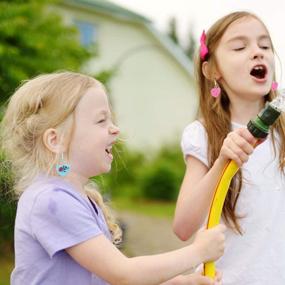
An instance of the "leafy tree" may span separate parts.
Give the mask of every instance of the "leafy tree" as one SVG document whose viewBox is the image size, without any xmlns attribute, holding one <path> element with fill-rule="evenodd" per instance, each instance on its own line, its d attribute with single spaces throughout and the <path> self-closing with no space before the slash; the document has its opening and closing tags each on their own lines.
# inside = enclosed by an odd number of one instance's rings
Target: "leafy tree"
<svg viewBox="0 0 285 285">
<path fill-rule="evenodd" d="M 172 39 L 173 42 L 179 45 L 180 44 L 179 39 L 177 33 L 177 21 L 175 17 L 171 17 L 168 23 L 168 33 L 167 31 L 168 36 Z"/>
<path fill-rule="evenodd" d="M 9 0 L 5 1 L 0 1 L 0 106 L 11 95 L 22 80 L 29 78 L 41 73 L 51 72 L 58 69 L 78 70 L 83 63 L 93 54 L 92 50 L 82 47 L 79 41 L 76 28 L 64 25 L 60 16 L 55 13 L 54 9 L 47 9 L 48 5 L 56 4 L 56 0 Z"/>
<path fill-rule="evenodd" d="M 188 34 L 188 40 L 187 45 L 185 49 L 185 52 L 189 59 L 193 61 L 194 55 L 196 50 L 197 44 L 194 37 L 193 33 L 193 29 L 191 28 Z"/>
<path fill-rule="evenodd" d="M 169 20 L 168 25 L 168 29 L 167 34 L 172 41 L 179 46 L 180 46 L 183 51 L 190 60 L 193 61 L 194 54 L 196 50 L 197 44 L 194 37 L 192 25 L 189 31 L 188 38 L 186 42 L 186 44 L 182 44 L 178 36 L 177 25 L 177 21 L 175 17 L 171 17 Z"/>
</svg>

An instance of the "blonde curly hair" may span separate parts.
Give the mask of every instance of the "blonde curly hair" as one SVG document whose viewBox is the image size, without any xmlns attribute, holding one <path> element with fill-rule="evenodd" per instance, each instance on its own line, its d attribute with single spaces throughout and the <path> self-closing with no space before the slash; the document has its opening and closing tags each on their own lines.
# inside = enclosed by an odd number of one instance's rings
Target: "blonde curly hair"
<svg viewBox="0 0 285 285">
<path fill-rule="evenodd" d="M 44 144 L 43 139 L 43 135 L 46 130 L 50 128 L 56 128 L 60 131 L 62 136 L 69 145 L 74 127 L 74 111 L 79 101 L 89 88 L 99 86 L 104 88 L 100 82 L 89 76 L 78 73 L 65 71 L 48 74 L 44 74 L 24 82 L 11 97 L 8 106 L 1 124 L 1 141 L 2 147 L 11 163 L 15 178 L 14 190 L 18 198 L 31 183 L 33 179 L 41 173 L 55 175 L 55 166 L 59 159 L 59 157 L 47 149 Z M 121 240 L 122 233 L 114 218 L 110 209 L 103 200 L 102 196 L 98 190 L 96 184 L 90 180 L 84 187 L 86 194 L 97 203 L 102 210 L 115 244 L 118 244 Z"/>
</svg>

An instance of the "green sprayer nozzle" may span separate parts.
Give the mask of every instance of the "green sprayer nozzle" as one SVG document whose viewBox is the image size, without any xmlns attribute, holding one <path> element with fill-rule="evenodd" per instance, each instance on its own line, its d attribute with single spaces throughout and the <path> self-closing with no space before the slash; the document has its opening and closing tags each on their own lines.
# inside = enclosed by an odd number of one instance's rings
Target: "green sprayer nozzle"
<svg viewBox="0 0 285 285">
<path fill-rule="evenodd" d="M 265 108 L 262 110 L 260 112 L 254 119 L 250 120 L 247 126 L 248 129 L 254 137 L 259 138 L 264 138 L 268 135 L 270 126 L 277 120 L 281 113 L 285 108 L 285 92 L 281 92 L 279 96 L 278 96 L 271 102 L 266 104 Z"/>
</svg>

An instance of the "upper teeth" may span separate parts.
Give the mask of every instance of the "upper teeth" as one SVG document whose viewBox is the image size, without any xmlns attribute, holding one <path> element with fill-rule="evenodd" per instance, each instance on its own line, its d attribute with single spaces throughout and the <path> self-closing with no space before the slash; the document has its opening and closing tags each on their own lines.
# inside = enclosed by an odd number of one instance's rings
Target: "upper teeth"
<svg viewBox="0 0 285 285">
<path fill-rule="evenodd" d="M 257 66 L 255 67 L 254 68 L 254 69 L 259 70 L 261 70 L 265 68 L 262 66 Z"/>
</svg>

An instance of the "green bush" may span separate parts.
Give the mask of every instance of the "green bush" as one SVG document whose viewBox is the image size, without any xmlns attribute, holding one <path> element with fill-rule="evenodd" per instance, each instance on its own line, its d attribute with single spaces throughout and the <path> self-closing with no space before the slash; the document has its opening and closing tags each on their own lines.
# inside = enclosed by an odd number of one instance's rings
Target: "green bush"
<svg viewBox="0 0 285 285">
<path fill-rule="evenodd" d="M 146 160 L 144 154 L 140 152 L 134 151 L 129 150 L 124 144 L 118 144 L 113 147 L 113 151 L 114 159 L 112 167 L 111 172 L 100 176 L 95 178 L 95 180 L 99 186 L 100 189 L 108 195 L 117 196 L 126 196 L 134 198 L 140 196 L 138 185 L 138 178 L 140 170 L 145 164 Z"/>
<path fill-rule="evenodd" d="M 142 178 L 141 186 L 142 192 L 145 198 L 153 200 L 157 200 L 170 201 L 176 199 L 177 190 L 175 181 L 176 179 L 175 175 L 171 167 L 167 164 L 157 164 L 147 169 Z"/>
<path fill-rule="evenodd" d="M 10 249 L 11 250 L 13 246 L 14 223 L 16 212 L 16 202 L 13 196 L 12 191 L 14 178 L 13 177 L 10 165 L 5 159 L 4 153 L 0 151 L 0 252 L 2 253 Z"/>
<path fill-rule="evenodd" d="M 176 200 L 185 169 L 185 167 L 179 145 L 169 145 L 163 147 L 154 157 L 148 164 L 144 169 L 142 169 L 139 177 L 140 181 L 140 186 L 143 197 L 147 199 L 167 201 L 174 201 Z"/>
<path fill-rule="evenodd" d="M 117 197 L 140 198 L 150 200 L 175 201 L 182 181 L 185 169 L 185 166 L 179 145 L 167 145 L 163 147 L 155 153 L 149 153 L 149 158 L 142 152 L 128 150 L 123 144 L 119 144 L 114 147 L 114 160 L 111 172 L 95 178 L 95 180 L 106 197 L 107 196 Z"/>
<path fill-rule="evenodd" d="M 150 200 L 175 201 L 182 181 L 185 169 L 185 166 L 179 145 L 167 145 L 161 148 L 158 152 L 149 154 L 150 158 L 147 158 L 144 153 L 127 149 L 125 145 L 119 144 L 114 147 L 114 160 L 111 172 L 95 178 L 95 180 L 105 196 L 111 195 L 113 197 L 140 198 Z"/>
</svg>

